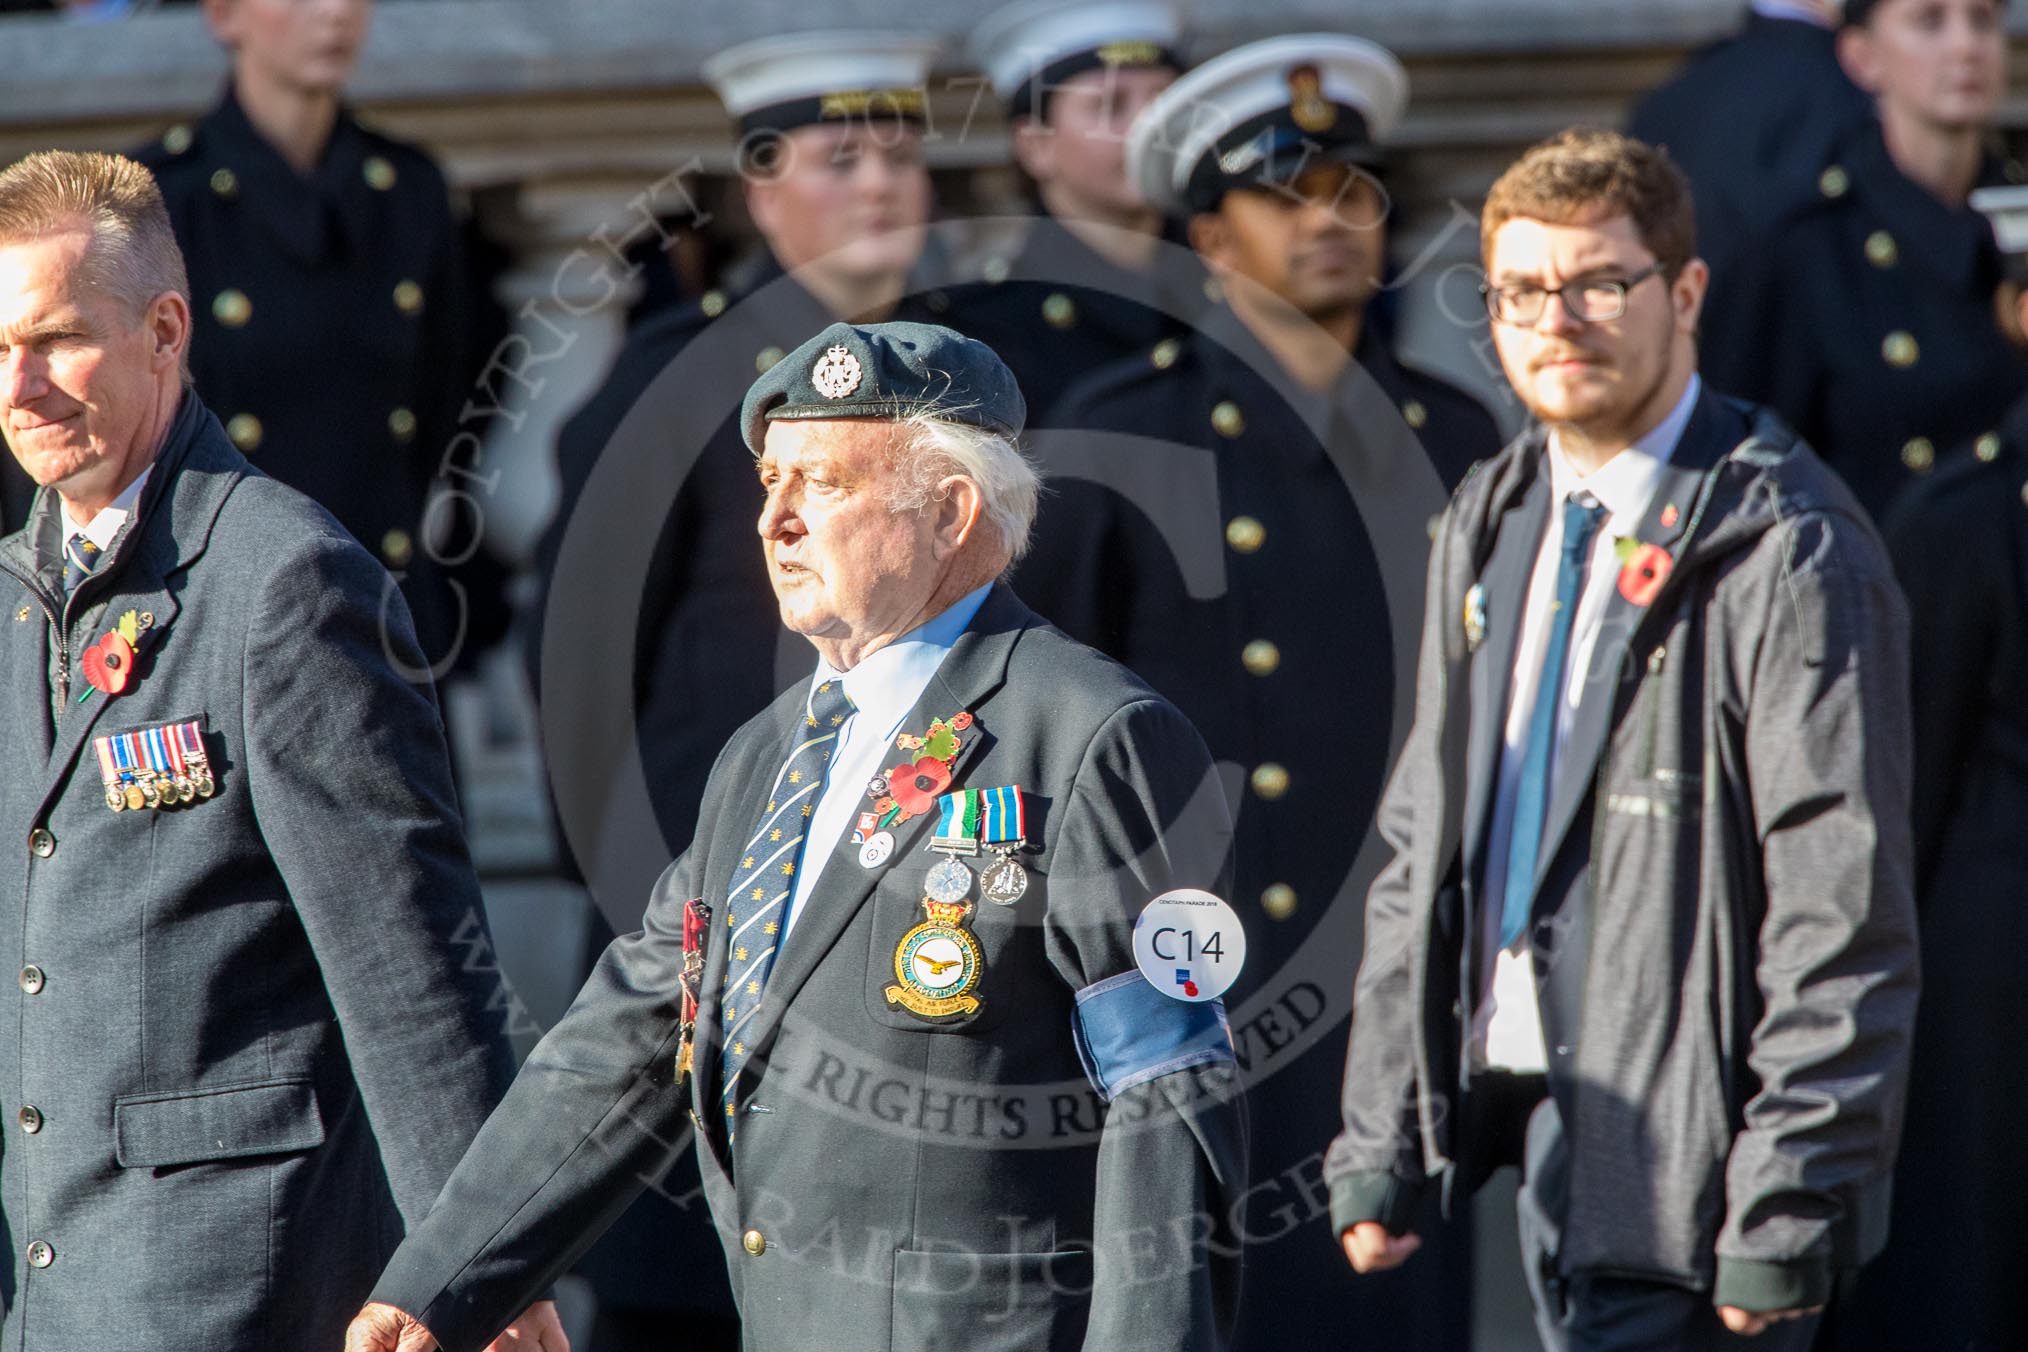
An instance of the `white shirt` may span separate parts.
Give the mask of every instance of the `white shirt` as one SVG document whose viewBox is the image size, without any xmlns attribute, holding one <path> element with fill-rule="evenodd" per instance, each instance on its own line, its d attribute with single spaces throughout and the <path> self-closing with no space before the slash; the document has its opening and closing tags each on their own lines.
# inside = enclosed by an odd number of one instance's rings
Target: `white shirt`
<svg viewBox="0 0 2028 1352">
<path fill-rule="evenodd" d="M 82 532 L 87 540 L 102 552 L 110 548 L 113 539 L 135 509 L 144 486 L 152 471 L 152 463 L 106 507 L 94 516 L 89 526 L 79 527 L 72 517 L 67 504 L 58 499 L 64 531 L 60 547 L 67 550 L 71 537 Z"/>
<path fill-rule="evenodd" d="M 821 659 L 809 685 L 841 678 L 855 709 L 841 728 L 837 745 L 812 816 L 780 940 L 785 945 L 819 876 L 823 873 L 848 825 L 873 804 L 865 792 L 870 779 L 902 758 L 895 741 L 904 720 L 920 699 L 952 647 L 969 626 L 990 591 L 990 583 L 968 594 L 937 616 L 862 660 L 850 672 L 840 673 Z M 946 718 L 961 711 L 953 707 L 936 715 Z"/>
<path fill-rule="evenodd" d="M 1702 382 L 1694 373 L 1678 405 L 1654 428 L 1589 475 L 1580 475 L 1568 460 L 1554 431 L 1548 443 L 1552 505 L 1530 578 L 1515 657 L 1485 855 L 1482 953 L 1489 954 L 1474 1020 L 1472 1052 L 1475 1065 L 1524 1072 L 1547 1069 L 1530 940 L 1525 934 L 1511 948 L 1499 949 L 1508 855 L 1530 716 L 1536 700 L 1560 560 L 1565 505 L 1573 495 L 1588 494 L 1608 510 L 1593 540 L 1567 648 L 1564 698 L 1557 703 L 1550 762 L 1551 783 L 1579 703 L 1604 614 L 1619 575 L 1615 538 L 1636 534 L 1695 405 Z"/>
</svg>

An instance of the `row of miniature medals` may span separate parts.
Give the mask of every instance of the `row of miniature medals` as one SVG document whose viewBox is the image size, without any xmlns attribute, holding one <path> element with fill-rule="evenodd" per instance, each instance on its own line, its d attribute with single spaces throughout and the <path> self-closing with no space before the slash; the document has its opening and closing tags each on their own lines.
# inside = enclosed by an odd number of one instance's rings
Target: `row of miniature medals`
<svg viewBox="0 0 2028 1352">
<path fill-rule="evenodd" d="M 928 871 L 923 902 L 928 918 L 902 936 L 893 958 L 896 982 L 884 991 L 887 1001 L 929 1020 L 966 1017 L 976 1013 L 981 1004 L 972 993 L 983 976 L 983 951 L 965 923 L 973 908 L 968 897 L 977 882 L 986 901 L 1005 906 L 1016 904 L 1027 891 L 1030 879 L 1015 854 L 1026 846 L 1025 802 L 1020 786 L 948 791 L 952 764 L 974 719 L 963 711 L 948 720 L 937 720 L 922 737 L 903 733 L 897 744 L 914 757 L 874 778 L 867 788 L 874 810 L 861 813 L 853 835 L 863 868 L 877 868 L 889 858 L 895 846 L 891 828 L 934 808 L 938 821 L 928 848 L 944 857 Z M 985 850 L 997 857 L 981 879 L 964 860 Z"/>
</svg>

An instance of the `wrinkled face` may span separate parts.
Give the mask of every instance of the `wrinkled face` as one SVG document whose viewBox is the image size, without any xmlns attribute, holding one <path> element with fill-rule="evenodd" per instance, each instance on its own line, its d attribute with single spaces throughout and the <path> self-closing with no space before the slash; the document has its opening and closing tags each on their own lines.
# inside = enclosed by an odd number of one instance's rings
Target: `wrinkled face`
<svg viewBox="0 0 2028 1352">
<path fill-rule="evenodd" d="M 848 640 L 898 633 L 928 604 L 942 572 L 936 546 L 936 519 L 933 511 L 894 511 L 891 506 L 898 484 L 887 452 L 896 424 L 879 420 L 837 419 L 769 422 L 757 467 L 766 498 L 757 526 L 784 626 L 807 637 Z"/>
<path fill-rule="evenodd" d="M 1985 127 L 1992 122 L 2005 89 L 2007 52 L 2003 5 L 1997 0 L 1886 0 L 1874 9 L 1865 24 L 1842 32 L 1839 53 L 1854 80 L 1883 103 L 1923 121 L 1949 127 Z"/>
<path fill-rule="evenodd" d="M 157 300 L 145 315 L 133 315 L 115 298 L 87 289 L 78 276 L 92 242 L 83 228 L 29 241 L 0 245 L 0 403 L 8 448 L 37 485 L 62 487 L 95 480 L 122 481 L 126 466 L 149 454 L 165 376 L 180 370 L 180 342 L 164 343 L 154 320 L 160 307 L 183 305 L 174 295 Z"/>
<path fill-rule="evenodd" d="M 1691 343 L 1702 298 L 1703 267 L 1693 260 L 1673 284 L 1659 274 L 1633 284 L 1625 294 L 1625 312 L 1616 319 L 1584 321 L 1573 315 L 1561 296 L 1547 298 L 1535 323 L 1494 322 L 1491 329 L 1508 380 L 1533 415 L 1549 423 L 1616 428 L 1638 416 L 1666 382 L 1677 343 Z M 1487 258 L 1488 284 L 1502 288 L 1547 290 L 1592 281 L 1617 281 L 1632 277 L 1656 262 L 1628 215 L 1588 224 L 1555 224 L 1524 217 L 1511 218 L 1495 230 Z"/>
<path fill-rule="evenodd" d="M 908 272 L 921 251 L 920 229 L 928 222 L 932 191 L 922 152 L 920 131 L 911 123 L 890 119 L 797 127 L 785 133 L 748 178 L 747 199 L 755 221 L 783 266 L 792 269 L 814 262 L 847 277 L 874 277 Z"/>
<path fill-rule="evenodd" d="M 206 0 L 206 14 L 216 38 L 234 51 L 236 61 L 276 83 L 292 88 L 335 93 L 348 81 L 364 43 L 373 10 L 373 0 Z"/>
<path fill-rule="evenodd" d="M 1226 192 L 1216 212 L 1194 218 L 1192 241 L 1214 267 L 1253 280 L 1310 318 L 1320 319 L 1364 306 L 1382 284 L 1386 245 L 1387 198 L 1372 174 L 1351 165 L 1319 165 L 1299 173 L 1287 183 Z"/>
<path fill-rule="evenodd" d="M 1051 89 L 1046 107 L 1046 121 L 1017 118 L 1015 148 L 1021 167 L 1048 191 L 1059 196 L 1078 214 L 1123 214 L 1146 211 L 1146 203 L 1128 178 L 1124 162 L 1127 133 L 1139 112 L 1177 78 L 1175 72 L 1163 67 L 1126 67 L 1083 71 Z"/>
</svg>

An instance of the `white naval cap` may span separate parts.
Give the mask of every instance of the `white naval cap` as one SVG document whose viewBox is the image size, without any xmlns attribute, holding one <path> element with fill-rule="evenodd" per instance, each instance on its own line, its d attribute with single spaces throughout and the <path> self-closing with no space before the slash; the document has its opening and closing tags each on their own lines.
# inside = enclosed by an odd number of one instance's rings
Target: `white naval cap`
<svg viewBox="0 0 2028 1352">
<path fill-rule="evenodd" d="M 1969 204 L 1986 217 L 1992 228 L 1997 247 L 2005 259 L 2009 276 L 2028 283 L 2028 186 L 2002 186 L 1979 189 L 1970 195 Z"/>
<path fill-rule="evenodd" d="M 1276 37 L 1237 47 L 1183 75 L 1140 113 L 1129 134 L 1126 156 L 1128 176 L 1152 205 L 1169 212 L 1209 211 L 1233 187 L 1272 182 L 1304 165 L 1337 162 L 1378 163 L 1382 145 L 1399 125 L 1408 97 L 1407 73 L 1390 51 L 1368 40 L 1340 34 L 1316 33 Z"/>
<path fill-rule="evenodd" d="M 942 50 L 939 42 L 911 33 L 840 30 L 784 34 L 742 43 L 717 53 L 705 62 L 701 73 L 745 132 L 760 129 L 784 130 L 825 121 L 899 117 L 919 120 L 924 117 L 929 71 Z"/>
<path fill-rule="evenodd" d="M 1170 0 L 1026 0 L 992 12 L 975 30 L 968 49 L 972 62 L 987 74 L 997 95 L 1014 111 L 1039 113 L 1050 89 L 1087 70 L 1111 67 L 1183 67 L 1177 51 L 1183 24 Z"/>
</svg>

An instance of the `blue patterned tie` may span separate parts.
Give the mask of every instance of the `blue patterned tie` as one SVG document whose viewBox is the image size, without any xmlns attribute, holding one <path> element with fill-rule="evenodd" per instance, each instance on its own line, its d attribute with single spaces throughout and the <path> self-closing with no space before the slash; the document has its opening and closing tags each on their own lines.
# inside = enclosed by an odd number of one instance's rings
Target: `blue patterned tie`
<svg viewBox="0 0 2028 1352">
<path fill-rule="evenodd" d="M 732 878 L 726 921 L 732 930 L 722 1001 L 722 1021 L 725 1028 L 721 1094 L 728 1121 L 735 1113 L 739 1074 L 750 1052 L 742 1034 L 760 1007 L 781 934 L 804 843 L 842 724 L 855 708 L 841 680 L 835 678 L 815 686 L 806 705 L 806 717 L 773 784 L 757 830 L 752 833 Z"/>
<path fill-rule="evenodd" d="M 80 532 L 71 536 L 66 545 L 64 561 L 63 584 L 66 597 L 71 594 L 84 579 L 93 572 L 101 552 L 100 548 L 89 540 Z"/>
<path fill-rule="evenodd" d="M 1526 738 L 1510 834 L 1501 921 L 1500 948 L 1511 948 L 1527 929 L 1533 901 L 1535 876 L 1541 848 L 1558 711 L 1564 690 L 1567 652 L 1592 541 L 1608 510 L 1593 500 L 1583 504 L 1574 498 L 1564 503 L 1562 544 L 1550 630 Z"/>
</svg>

